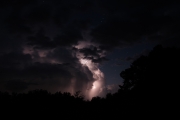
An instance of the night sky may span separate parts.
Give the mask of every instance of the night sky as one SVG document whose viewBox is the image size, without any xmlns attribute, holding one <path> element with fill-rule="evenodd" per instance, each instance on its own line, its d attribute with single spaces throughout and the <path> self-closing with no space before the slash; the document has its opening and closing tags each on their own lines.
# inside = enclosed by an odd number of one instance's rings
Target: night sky
<svg viewBox="0 0 180 120">
<path fill-rule="evenodd" d="M 147 55 L 150 50 L 152 50 L 155 45 L 160 44 L 164 46 L 174 46 L 179 47 L 180 29 L 180 2 L 172 0 L 166 2 L 163 0 L 142 0 L 138 1 L 132 0 L 51 0 L 1 0 L 0 3 L 0 91 L 17 92 L 25 92 L 36 89 L 44 89 L 53 92 L 60 91 L 73 93 L 80 90 L 88 98 L 99 95 L 102 96 L 109 92 L 115 92 L 119 89 L 118 85 L 122 84 L 124 80 L 120 77 L 119 73 L 129 67 L 132 61 L 143 55 Z"/>
</svg>

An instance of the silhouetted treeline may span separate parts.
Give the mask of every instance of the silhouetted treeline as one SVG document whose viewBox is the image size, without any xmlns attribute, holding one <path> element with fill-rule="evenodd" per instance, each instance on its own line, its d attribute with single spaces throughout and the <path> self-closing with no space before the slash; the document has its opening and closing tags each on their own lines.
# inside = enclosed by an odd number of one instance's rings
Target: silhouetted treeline
<svg viewBox="0 0 180 120">
<path fill-rule="evenodd" d="M 176 48 L 164 48 L 160 45 L 158 45 L 146 56 L 142 56 L 133 62 L 129 68 L 121 72 L 120 75 L 124 80 L 124 84 L 119 86 L 119 91 L 113 94 L 108 93 L 105 98 L 97 97 L 91 98 L 93 99 L 89 101 L 84 99 L 84 98 L 80 91 L 78 91 L 73 95 L 67 92 L 61 93 L 62 92 L 57 92 L 53 94 L 45 90 L 34 90 L 27 93 L 14 93 L 10 94 L 6 92 L 0 92 L 0 99 L 1 109 L 4 113 L 8 113 L 10 115 L 21 116 L 22 114 L 28 116 L 38 116 L 42 118 L 50 117 L 50 118 L 54 117 L 60 119 L 103 119 L 107 118 L 114 119 L 120 119 L 141 118 L 146 119 L 151 117 L 154 118 L 158 116 L 162 118 L 169 116 L 172 118 L 176 116 L 180 115 L 180 85 L 179 87 L 180 73 L 180 49 Z"/>
</svg>

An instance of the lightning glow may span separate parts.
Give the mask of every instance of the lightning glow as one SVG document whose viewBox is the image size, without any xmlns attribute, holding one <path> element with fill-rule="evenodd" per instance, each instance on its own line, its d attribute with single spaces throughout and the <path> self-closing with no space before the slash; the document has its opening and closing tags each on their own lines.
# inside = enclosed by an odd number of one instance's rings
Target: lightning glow
<svg viewBox="0 0 180 120">
<path fill-rule="evenodd" d="M 91 61 L 91 60 L 84 59 L 80 59 L 81 64 L 88 67 L 91 72 L 92 72 L 93 76 L 93 77 L 95 81 L 94 81 L 92 86 L 88 92 L 88 96 L 91 100 L 91 98 L 99 95 L 102 91 L 102 89 L 104 85 L 104 75 L 100 70 L 98 67 L 98 65 L 92 62 Z"/>
<path fill-rule="evenodd" d="M 88 89 L 87 87 L 86 95 L 85 95 L 87 99 L 92 99 L 92 97 L 99 96 L 103 95 L 103 90 L 105 85 L 104 84 L 104 76 L 103 72 L 99 69 L 99 63 L 95 63 L 90 60 L 92 59 L 89 59 L 85 58 L 84 53 L 83 55 L 80 51 L 79 53 L 77 50 L 75 54 L 82 66 L 86 67 L 91 71 L 94 83 L 90 82 L 89 81 Z M 72 46 L 76 48 L 79 50 L 79 49 L 88 48 L 91 46 L 98 46 L 98 45 L 89 41 L 84 42 L 82 41 L 77 43 L 79 44 L 75 46 Z M 105 55 L 105 53 L 101 52 L 102 53 L 98 53 L 100 57 L 104 57 Z"/>
</svg>

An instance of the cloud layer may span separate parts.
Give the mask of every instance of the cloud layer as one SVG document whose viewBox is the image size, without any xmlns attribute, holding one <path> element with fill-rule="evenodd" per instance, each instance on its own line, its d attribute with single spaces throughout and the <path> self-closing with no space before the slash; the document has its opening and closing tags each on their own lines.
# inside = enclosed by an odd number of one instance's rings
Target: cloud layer
<svg viewBox="0 0 180 120">
<path fill-rule="evenodd" d="M 17 92 L 22 91 L 26 91 L 38 88 L 47 89 L 50 91 L 68 91 L 72 93 L 75 91 L 80 90 L 86 92 L 86 89 L 91 89 L 93 84 L 97 79 L 93 78 L 93 71 L 89 67 L 82 64 L 80 60 L 84 59 L 91 62 L 93 66 L 98 70 L 98 66 L 104 62 L 111 60 L 105 56 L 115 48 L 120 48 L 130 46 L 138 43 L 149 42 L 154 42 L 161 43 L 165 45 L 179 45 L 179 41 L 180 35 L 178 30 L 180 26 L 179 22 L 180 18 L 179 2 L 172 0 L 168 2 L 151 0 L 144 1 L 122 0 L 121 1 L 115 0 L 111 1 L 107 0 L 69 0 L 65 1 L 49 0 L 15 0 L 2 0 L 0 3 L 0 18 L 0 34 L 1 38 L 0 43 L 0 79 L 1 91 L 13 91 Z M 108 87 L 101 85 L 108 90 L 114 86 Z M 127 60 L 131 60 L 130 56 Z"/>
</svg>

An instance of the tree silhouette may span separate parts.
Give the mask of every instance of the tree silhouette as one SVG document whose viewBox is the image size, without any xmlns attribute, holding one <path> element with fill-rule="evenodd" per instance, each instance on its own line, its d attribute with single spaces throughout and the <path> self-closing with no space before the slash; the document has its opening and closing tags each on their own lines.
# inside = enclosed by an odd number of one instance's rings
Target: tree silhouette
<svg viewBox="0 0 180 120">
<path fill-rule="evenodd" d="M 141 99 L 147 99 L 143 101 L 146 105 L 147 105 L 151 106 L 152 104 L 157 106 L 166 107 L 178 106 L 180 98 L 179 100 L 180 89 L 179 82 L 180 78 L 179 74 L 180 64 L 180 49 L 171 47 L 172 48 L 164 48 L 160 45 L 156 45 L 153 49 L 147 56 L 142 56 L 133 62 L 129 68 L 121 72 L 120 75 L 124 80 L 124 84 L 121 86 L 119 86 L 121 90 L 127 91 L 128 90 L 134 91 L 137 96 L 139 95 Z"/>
<path fill-rule="evenodd" d="M 74 93 L 74 98 L 75 96 L 76 100 L 83 101 L 84 99 L 84 95 L 82 95 L 81 91 L 77 91 Z"/>
</svg>

